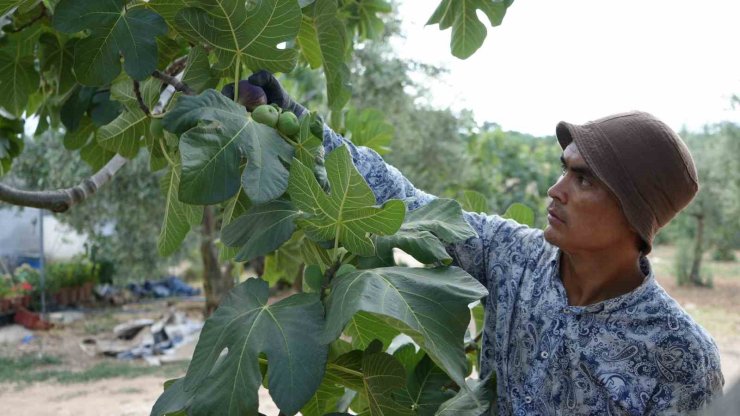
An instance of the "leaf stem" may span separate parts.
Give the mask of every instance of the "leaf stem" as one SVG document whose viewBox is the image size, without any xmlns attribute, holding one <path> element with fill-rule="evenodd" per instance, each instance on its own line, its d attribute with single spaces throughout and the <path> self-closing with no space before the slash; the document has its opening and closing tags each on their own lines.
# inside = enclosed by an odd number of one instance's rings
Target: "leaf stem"
<svg viewBox="0 0 740 416">
<path fill-rule="evenodd" d="M 326 292 L 336 272 L 341 265 L 340 261 L 334 261 L 332 266 L 327 269 L 324 274 L 324 278 L 322 284 L 320 292 L 320 299 L 322 303 L 326 296 Z"/>
<path fill-rule="evenodd" d="M 234 97 L 233 101 L 238 103 L 239 89 L 239 69 L 241 63 L 240 62 L 240 55 L 238 52 L 236 55 L 236 60 L 234 78 Z"/>
<path fill-rule="evenodd" d="M 175 166 L 175 162 L 169 157 L 168 152 L 165 147 L 162 138 L 160 138 L 157 140 L 165 158 L 169 164 L 169 165 L 173 167 Z"/>
</svg>

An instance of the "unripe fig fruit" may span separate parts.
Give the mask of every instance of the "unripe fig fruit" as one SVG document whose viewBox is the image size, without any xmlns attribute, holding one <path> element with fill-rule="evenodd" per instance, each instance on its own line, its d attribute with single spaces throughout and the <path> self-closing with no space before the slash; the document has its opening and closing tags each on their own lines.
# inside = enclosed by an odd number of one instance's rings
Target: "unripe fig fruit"
<svg viewBox="0 0 740 416">
<path fill-rule="evenodd" d="M 153 118 L 150 123 L 150 125 L 149 129 L 152 136 L 158 138 L 163 136 L 163 124 L 161 119 L 159 118 Z"/>
<path fill-rule="evenodd" d="M 323 120 L 319 117 L 315 118 L 310 124 L 310 130 L 312 134 L 316 137 L 321 140 L 323 140 Z"/>
<path fill-rule="evenodd" d="M 283 111 L 279 116 L 277 124 L 277 127 L 280 132 L 289 137 L 293 136 L 299 132 L 300 128 L 298 119 L 294 113 L 287 111 Z"/>
<path fill-rule="evenodd" d="M 246 80 L 239 80 L 239 89 L 238 102 L 251 112 L 257 107 L 267 103 L 267 99 L 264 91 L 261 87 L 253 85 Z M 226 85 L 222 88 L 221 93 L 227 97 L 233 100 L 234 96 L 234 82 Z"/>
<path fill-rule="evenodd" d="M 252 111 L 252 117 L 255 121 L 268 126 L 275 128 L 277 124 L 279 116 L 279 111 L 270 105 L 265 104 L 259 106 Z"/>
</svg>

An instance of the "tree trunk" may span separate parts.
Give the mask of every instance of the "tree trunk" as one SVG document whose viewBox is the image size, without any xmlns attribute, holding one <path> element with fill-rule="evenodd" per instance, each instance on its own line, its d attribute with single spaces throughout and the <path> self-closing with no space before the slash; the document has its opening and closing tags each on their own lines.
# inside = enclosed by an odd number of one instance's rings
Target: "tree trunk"
<svg viewBox="0 0 740 416">
<path fill-rule="evenodd" d="M 693 214 L 697 221 L 697 225 L 696 232 L 692 266 L 689 278 L 692 285 L 699 286 L 705 286 L 700 274 L 702 258 L 704 250 L 703 245 L 704 221 L 704 215 L 700 213 L 698 214 Z"/>
<path fill-rule="evenodd" d="M 206 301 L 205 312 L 207 318 L 218 306 L 227 293 L 234 287 L 234 282 L 232 277 L 230 267 L 226 271 L 222 271 L 218 259 L 218 251 L 214 243 L 215 233 L 215 218 L 212 206 L 206 206 L 204 210 L 203 228 L 202 229 L 201 252 L 203 264 L 203 278 Z"/>
</svg>

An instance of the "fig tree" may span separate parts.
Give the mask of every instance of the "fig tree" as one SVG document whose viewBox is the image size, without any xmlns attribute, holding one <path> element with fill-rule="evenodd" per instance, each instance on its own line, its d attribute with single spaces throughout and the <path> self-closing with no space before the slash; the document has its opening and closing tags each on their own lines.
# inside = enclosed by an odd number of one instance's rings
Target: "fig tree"
<svg viewBox="0 0 740 416">
<path fill-rule="evenodd" d="M 277 125 L 279 117 L 279 111 L 274 107 L 270 105 L 264 104 L 259 106 L 252 111 L 252 118 L 257 122 L 275 128 Z"/>
<path fill-rule="evenodd" d="M 280 132 L 289 137 L 293 136 L 299 132 L 300 128 L 298 119 L 294 113 L 287 111 L 283 111 L 279 116 L 277 124 L 277 127 Z"/>
<path fill-rule="evenodd" d="M 261 87 L 253 85 L 246 80 L 239 80 L 239 89 L 238 102 L 251 112 L 257 107 L 267 103 L 267 99 L 264 91 Z M 222 88 L 221 93 L 227 97 L 233 100 L 234 96 L 234 82 L 226 85 Z"/>
</svg>

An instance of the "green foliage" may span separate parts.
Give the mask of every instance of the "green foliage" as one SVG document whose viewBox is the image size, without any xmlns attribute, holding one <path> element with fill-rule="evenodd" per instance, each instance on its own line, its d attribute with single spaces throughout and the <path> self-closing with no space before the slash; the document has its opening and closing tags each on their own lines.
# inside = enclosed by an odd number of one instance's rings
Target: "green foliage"
<svg viewBox="0 0 740 416">
<path fill-rule="evenodd" d="M 497 1 L 493 0 L 443 0 L 426 24 L 439 24 L 440 29 L 444 30 L 452 27 L 451 48 L 453 55 L 461 59 L 466 59 L 481 47 L 487 33 L 485 26 L 478 18 L 477 11 L 481 10 L 489 20 L 492 26 L 500 25 L 508 8 L 514 0 Z"/>
<path fill-rule="evenodd" d="M 335 248 L 339 242 L 350 251 L 362 255 L 371 255 L 375 253 L 374 244 L 367 234 L 371 233 L 383 235 L 396 233 L 403 221 L 406 205 L 400 200 L 390 200 L 378 208 L 374 207 L 375 197 L 370 188 L 354 167 L 348 150 L 343 145 L 327 156 L 326 165 L 331 194 L 326 195 L 310 169 L 296 159 L 292 163 L 288 190 L 296 207 L 307 213 L 296 221 L 314 241 L 334 241 Z"/>
<path fill-rule="evenodd" d="M 85 259 L 76 259 L 76 260 L 52 262 L 46 265 L 45 269 L 46 285 L 47 289 L 51 294 L 59 288 L 72 287 L 77 287 L 89 282 L 95 284 L 98 280 L 98 270 L 93 263 Z"/>
<path fill-rule="evenodd" d="M 323 308 L 317 295 L 298 294 L 271 305 L 267 304 L 268 284 L 260 279 L 250 279 L 235 288 L 205 325 L 183 384 L 183 389 L 194 397 L 190 411 L 197 414 L 214 412 L 222 415 L 243 414 L 254 414 L 258 408 L 257 391 L 263 379 L 259 366 L 260 354 L 264 353 L 268 362 L 267 383 L 273 400 L 283 412 L 290 414 L 297 412 L 315 392 L 323 376 L 328 349 L 318 338 L 323 327 Z M 219 361 L 219 355 L 224 348 L 228 348 L 228 353 Z M 215 380 L 211 373 L 219 375 Z"/>
<path fill-rule="evenodd" d="M 385 120 L 385 116 L 380 110 L 369 108 L 361 111 L 356 109 L 351 109 L 346 116 L 345 123 L 346 132 L 344 136 L 358 146 L 364 146 L 372 149 L 382 155 L 390 151 L 389 145 L 394 135 L 394 129 L 392 125 Z"/>
<path fill-rule="evenodd" d="M 23 120 L 0 117 L 0 177 L 10 170 L 13 159 L 20 155 L 24 147 L 23 134 Z"/>
<path fill-rule="evenodd" d="M 278 129 L 256 122 L 239 102 L 237 87 L 232 101 L 214 90 L 260 69 L 295 74 L 315 81 L 325 92 L 326 101 L 316 105 L 331 110 L 332 124 L 358 143 L 386 153 L 399 119 L 424 128 L 416 133 L 417 174 L 431 173 L 430 182 L 444 177 L 447 194 L 458 184 L 448 180 L 467 160 L 464 126 L 450 110 L 411 110 L 415 98 L 403 95 L 406 70 L 388 78 L 387 91 L 374 90 L 370 96 L 386 114 L 359 105 L 344 118 L 343 108 L 351 98 L 350 83 L 356 62 L 369 63 L 364 73 L 380 82 L 400 67 L 353 57 L 371 53 L 386 35 L 382 14 L 392 11 L 385 0 L 259 0 L 43 1 L 0 2 L 0 10 L 9 11 L 12 30 L 2 34 L 0 87 L 8 91 L 0 100 L 9 130 L 0 136 L 0 158 L 4 173 L 14 159 L 20 181 L 30 188 L 66 188 L 104 166 L 116 153 L 132 160 L 111 184 L 64 219 L 100 244 L 96 257 L 115 260 L 116 268 L 134 279 L 156 276 L 162 263 L 151 259 L 151 253 L 174 254 L 210 205 L 220 210 L 215 223 L 203 228 L 221 229 L 222 258 L 248 260 L 266 254 L 269 282 L 297 276 L 303 267 L 305 291 L 268 305 L 268 282 L 253 278 L 236 287 L 206 323 L 186 376 L 170 383 L 151 413 L 169 413 L 242 415 L 258 413 L 258 386 L 265 385 L 283 414 L 341 414 L 350 410 L 369 415 L 483 411 L 485 401 L 476 387 L 464 381 L 470 371 L 463 341 L 470 315 L 467 305 L 487 294 L 473 277 L 450 265 L 445 246 L 474 236 L 455 201 L 440 199 L 406 216 L 405 202 L 391 199 L 380 206 L 343 146 L 324 156 L 321 119 L 313 112 Z M 431 20 L 453 29 L 453 54 L 469 56 L 483 38 L 475 13 L 479 8 L 497 25 L 509 3 L 465 1 L 462 8 L 444 0 Z M 63 288 L 96 278 L 92 263 L 49 264 L 49 283 Z M 20 119 L 38 115 L 39 124 L 32 151 L 21 154 Z M 425 268 L 379 267 L 392 264 L 393 247 L 403 249 L 429 265 Z M 386 351 L 394 337 L 402 333 L 412 337 L 421 350 L 407 347 L 394 354 Z M 449 152 L 462 156 L 451 170 L 440 169 Z M 180 91 L 170 101 L 164 83 Z M 163 219 L 158 229 L 151 218 Z M 312 74 L 306 66 L 322 70 Z"/>
<path fill-rule="evenodd" d="M 502 215 L 503 218 L 511 219 L 521 224 L 530 226 L 534 226 L 534 220 L 535 216 L 532 209 L 523 204 L 519 203 L 515 203 L 510 205 L 507 209 Z"/>
<path fill-rule="evenodd" d="M 144 80 L 156 69 L 157 57 L 157 45 L 154 37 L 166 34 L 167 28 L 163 18 L 156 13 L 142 7 L 125 7 L 124 2 L 120 0 L 105 0 L 86 2 L 74 0 L 61 0 L 54 10 L 53 25 L 58 31 L 72 34 L 83 31 L 89 32 L 88 36 L 76 42 L 74 49 L 74 63 L 73 67 L 77 80 L 84 85 L 105 85 L 113 81 L 120 72 L 120 55 L 124 60 L 123 66 L 126 72 L 133 80 Z"/>
</svg>

